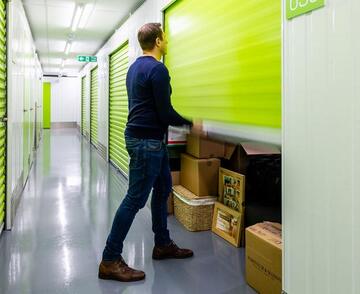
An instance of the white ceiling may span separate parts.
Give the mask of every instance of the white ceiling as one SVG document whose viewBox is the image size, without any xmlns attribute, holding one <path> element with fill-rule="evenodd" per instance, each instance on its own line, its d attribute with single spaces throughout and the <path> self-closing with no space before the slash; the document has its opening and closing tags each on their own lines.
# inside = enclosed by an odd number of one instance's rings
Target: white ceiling
<svg viewBox="0 0 360 294">
<path fill-rule="evenodd" d="M 145 0 L 81 0 L 77 1 L 73 0 L 23 0 L 23 2 L 33 35 L 35 41 L 36 49 L 39 55 L 43 70 L 45 75 L 73 75 L 78 73 L 85 64 L 75 60 L 78 55 L 94 55 L 127 17 L 132 12 Z M 76 7 L 80 5 L 88 5 L 88 18 L 84 13 L 81 21 L 85 23 L 83 29 L 78 28 L 73 34 L 71 30 L 71 26 L 75 13 Z M 68 40 L 72 40 L 71 52 L 67 55 L 65 53 L 65 47 Z M 64 59 L 64 66 L 62 69 L 62 63 Z"/>
</svg>

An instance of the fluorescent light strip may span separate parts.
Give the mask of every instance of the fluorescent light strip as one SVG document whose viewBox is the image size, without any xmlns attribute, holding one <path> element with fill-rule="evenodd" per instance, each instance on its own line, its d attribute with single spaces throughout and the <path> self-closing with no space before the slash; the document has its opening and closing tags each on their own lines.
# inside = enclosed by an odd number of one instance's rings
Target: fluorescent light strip
<svg viewBox="0 0 360 294">
<path fill-rule="evenodd" d="M 77 6 L 74 18 L 73 17 L 72 27 L 71 25 L 71 29 L 74 33 L 77 30 L 83 10 L 83 6 L 82 5 L 78 5 L 80 6 Z"/>
<path fill-rule="evenodd" d="M 83 29 L 86 25 L 91 14 L 93 10 L 94 5 L 91 3 L 87 3 L 85 7 L 82 14 L 81 19 L 78 26 L 79 29 Z"/>
</svg>

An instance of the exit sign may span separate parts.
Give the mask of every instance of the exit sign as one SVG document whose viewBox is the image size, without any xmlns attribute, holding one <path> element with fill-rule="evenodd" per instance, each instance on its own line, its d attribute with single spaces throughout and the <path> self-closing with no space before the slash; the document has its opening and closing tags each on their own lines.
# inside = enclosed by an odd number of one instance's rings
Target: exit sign
<svg viewBox="0 0 360 294">
<path fill-rule="evenodd" d="M 290 19 L 294 18 L 294 17 L 302 15 L 311 11 L 322 7 L 325 6 L 325 0 L 287 0 L 287 18 Z"/>
<path fill-rule="evenodd" d="M 95 56 L 77 56 L 77 61 L 82 62 L 97 62 L 97 57 Z"/>
</svg>

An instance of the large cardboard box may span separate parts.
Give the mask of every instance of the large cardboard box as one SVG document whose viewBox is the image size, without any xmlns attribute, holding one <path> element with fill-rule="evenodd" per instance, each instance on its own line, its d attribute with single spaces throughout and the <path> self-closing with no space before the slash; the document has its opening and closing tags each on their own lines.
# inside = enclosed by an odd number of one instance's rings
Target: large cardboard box
<svg viewBox="0 0 360 294">
<path fill-rule="evenodd" d="M 280 149 L 276 146 L 268 144 L 256 142 L 243 142 L 237 146 L 230 144 L 225 144 L 225 154 L 226 154 L 224 163 L 224 167 L 233 171 L 246 175 L 247 167 L 250 159 L 259 156 L 265 156 L 280 155 L 281 153 Z"/>
<path fill-rule="evenodd" d="M 282 290 L 282 230 L 280 224 L 267 222 L 263 222 L 250 227 L 246 229 L 246 282 L 260 294 L 281 294 Z"/>
<path fill-rule="evenodd" d="M 205 159 L 210 158 L 222 158 L 224 157 L 225 149 L 225 143 L 213 140 L 210 139 L 206 137 L 189 134 L 187 137 L 187 153 L 197 158 Z"/>
<path fill-rule="evenodd" d="M 167 206 L 168 214 L 174 214 L 174 197 L 172 192 L 171 192 L 168 199 Z M 173 171 L 172 173 L 171 171 L 172 181 L 172 185 L 175 186 L 180 184 L 180 171 Z"/>
<path fill-rule="evenodd" d="M 218 177 L 220 164 L 220 160 L 215 158 L 207 159 L 198 159 L 190 155 L 182 154 L 181 157 L 181 166 L 180 181 L 181 185 L 193 193 L 198 196 L 218 196 Z"/>
</svg>

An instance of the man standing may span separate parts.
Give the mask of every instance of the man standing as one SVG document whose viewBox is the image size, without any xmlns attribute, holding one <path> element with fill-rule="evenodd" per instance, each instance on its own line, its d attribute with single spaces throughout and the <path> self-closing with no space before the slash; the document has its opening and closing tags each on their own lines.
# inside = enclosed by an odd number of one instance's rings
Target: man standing
<svg viewBox="0 0 360 294">
<path fill-rule="evenodd" d="M 121 255 L 124 241 L 137 212 L 144 207 L 151 191 L 153 189 L 151 204 L 152 218 L 152 227 L 155 237 L 155 244 L 152 257 L 157 260 L 172 258 L 187 258 L 193 256 L 193 252 L 188 249 L 181 249 L 171 240 L 167 225 L 167 200 L 172 187 L 171 175 L 167 150 L 163 140 L 169 125 L 178 126 L 193 124 L 179 115 L 172 107 L 170 98 L 171 92 L 170 79 L 168 71 L 164 64 L 160 62 L 162 56 L 166 55 L 167 47 L 167 40 L 160 23 L 148 23 L 141 27 L 138 33 L 138 39 L 144 55 L 140 57 L 129 67 L 126 83 L 129 101 L 129 113 L 127 127 L 125 133 L 126 147 L 130 157 L 129 172 L 129 187 L 126 196 L 116 213 L 110 234 L 107 240 L 99 270 L 99 278 L 123 281 L 137 281 L 145 278 L 145 273 L 131 268 L 126 264 Z"/>
</svg>

